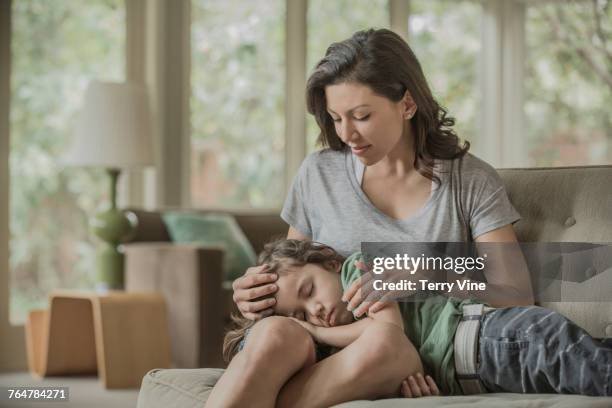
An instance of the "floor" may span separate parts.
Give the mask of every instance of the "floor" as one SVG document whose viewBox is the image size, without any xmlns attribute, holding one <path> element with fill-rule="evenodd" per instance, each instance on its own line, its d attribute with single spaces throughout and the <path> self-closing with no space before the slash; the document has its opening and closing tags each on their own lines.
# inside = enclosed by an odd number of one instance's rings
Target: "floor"
<svg viewBox="0 0 612 408">
<path fill-rule="evenodd" d="M 20 372 L 16 373 L 0 373 L 0 390 L 4 393 L 0 397 L 0 407 L 5 408 L 74 408 L 80 407 L 93 408 L 135 408 L 139 389 L 121 390 L 105 390 L 96 376 L 60 377 L 50 377 L 42 379 L 33 378 L 28 372 Z M 45 387 L 60 386 L 69 388 L 69 401 L 65 403 L 55 402 L 44 404 L 40 402 L 22 402 L 8 403 L 5 398 L 4 389 L 12 386 L 30 386 Z"/>
</svg>

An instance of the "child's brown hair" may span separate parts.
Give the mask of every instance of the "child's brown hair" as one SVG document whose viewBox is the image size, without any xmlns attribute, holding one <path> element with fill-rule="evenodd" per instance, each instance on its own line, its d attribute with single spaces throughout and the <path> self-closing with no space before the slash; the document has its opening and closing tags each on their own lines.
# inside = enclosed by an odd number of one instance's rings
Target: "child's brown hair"
<svg viewBox="0 0 612 408">
<path fill-rule="evenodd" d="M 258 265 L 269 264 L 269 273 L 278 273 L 284 271 L 284 266 L 303 266 L 307 264 L 318 264 L 328 270 L 334 270 L 335 266 L 344 262 L 345 258 L 328 245 L 306 240 L 299 240 L 282 238 L 274 240 L 266 244 L 257 261 Z M 223 359 L 228 362 L 239 352 L 239 346 L 246 333 L 256 322 L 242 316 L 233 314 L 231 317 L 233 328 L 226 333 L 223 344 Z M 268 294 L 254 300 L 262 300 L 274 296 L 274 294 Z"/>
</svg>

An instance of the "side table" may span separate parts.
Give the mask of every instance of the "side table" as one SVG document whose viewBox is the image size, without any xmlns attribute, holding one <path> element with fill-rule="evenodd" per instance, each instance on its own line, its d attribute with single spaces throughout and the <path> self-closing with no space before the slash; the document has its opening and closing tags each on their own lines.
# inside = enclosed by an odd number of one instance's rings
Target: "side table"
<svg viewBox="0 0 612 408">
<path fill-rule="evenodd" d="M 154 368 L 170 368 L 171 364 L 167 314 L 163 295 L 156 293 L 110 291 L 103 293 L 88 291 L 65 290 L 52 292 L 49 298 L 50 310 L 34 310 L 30 312 L 26 324 L 26 345 L 29 370 L 33 375 L 43 377 L 53 375 L 98 374 L 105 388 L 138 388 L 145 373 Z"/>
</svg>

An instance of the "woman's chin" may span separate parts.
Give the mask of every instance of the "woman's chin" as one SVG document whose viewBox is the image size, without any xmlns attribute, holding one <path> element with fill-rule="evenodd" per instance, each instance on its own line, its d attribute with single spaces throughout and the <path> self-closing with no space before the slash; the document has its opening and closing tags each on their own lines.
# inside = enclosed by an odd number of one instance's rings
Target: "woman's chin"
<svg viewBox="0 0 612 408">
<path fill-rule="evenodd" d="M 362 163 L 363 165 L 367 166 L 371 166 L 375 164 L 380 161 L 380 157 L 369 154 L 367 155 L 360 156 L 356 156 Z"/>
</svg>

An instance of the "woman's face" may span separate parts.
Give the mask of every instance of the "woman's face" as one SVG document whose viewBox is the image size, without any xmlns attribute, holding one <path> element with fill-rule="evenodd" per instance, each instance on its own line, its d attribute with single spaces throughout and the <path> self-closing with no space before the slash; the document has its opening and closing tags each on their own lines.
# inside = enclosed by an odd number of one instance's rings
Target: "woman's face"
<svg viewBox="0 0 612 408">
<path fill-rule="evenodd" d="M 328 270 L 317 264 L 306 264 L 302 266 L 287 264 L 280 272 L 277 280 L 278 290 L 276 294 L 275 314 L 294 317 L 318 326 L 329 327 L 351 323 L 354 319 L 352 313 L 346 309 L 346 304 L 340 300 L 343 292 L 340 277 L 340 264 L 336 265 L 333 271 Z"/>
<path fill-rule="evenodd" d="M 406 140 L 402 137 L 407 117 L 416 108 L 411 98 L 407 97 L 398 102 L 394 102 L 387 98 L 375 94 L 368 86 L 356 83 L 342 83 L 325 87 L 326 104 L 328 113 L 334 121 L 336 133 L 340 138 L 365 165 L 372 165 L 386 157 L 396 149 L 405 149 Z"/>
</svg>

